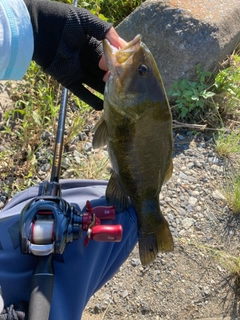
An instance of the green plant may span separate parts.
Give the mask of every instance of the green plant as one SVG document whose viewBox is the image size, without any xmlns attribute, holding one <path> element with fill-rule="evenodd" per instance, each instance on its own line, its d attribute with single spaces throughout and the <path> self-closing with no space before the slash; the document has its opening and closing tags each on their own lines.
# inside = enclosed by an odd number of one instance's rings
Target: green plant
<svg viewBox="0 0 240 320">
<path fill-rule="evenodd" d="M 41 161 L 51 161 L 50 153 L 54 148 L 54 141 L 56 134 L 57 120 L 59 112 L 61 92 L 59 84 L 50 77 L 43 73 L 35 63 L 31 63 L 30 67 L 23 80 L 15 84 L 11 90 L 11 98 L 15 101 L 15 105 L 6 112 L 4 118 L 4 129 L 0 134 L 11 148 L 7 148 L 1 153 L 0 160 L 0 176 L 6 180 L 7 186 L 12 192 L 21 190 L 34 183 L 38 180 Z M 69 93 L 64 140 L 65 146 L 71 143 L 83 128 L 86 120 L 90 113 L 90 107 Z M 47 132 L 50 138 L 43 138 L 43 132 Z M 41 157 L 35 157 L 40 150 Z M 43 154 L 43 150 L 46 150 L 46 155 Z"/>
<path fill-rule="evenodd" d="M 146 0 L 118 0 L 120 1 L 114 0 L 88 0 L 90 1 L 79 0 L 78 2 L 78 6 L 87 9 L 97 16 L 103 20 L 107 20 L 111 22 L 116 26 L 118 24 L 125 18 L 135 9 L 145 1 Z M 59 2 L 64 2 L 70 4 L 74 3 L 73 2 L 72 0 L 59 0 Z"/>
<path fill-rule="evenodd" d="M 115 24 L 113 25 L 118 25 L 123 19 L 127 17 L 130 13 L 144 2 L 144 0 L 102 0 L 101 7 L 101 12 L 104 16 L 108 17 L 109 20 Z"/>
<path fill-rule="evenodd" d="M 225 250 L 219 250 L 215 248 L 211 248 L 210 246 L 205 246 L 206 249 L 212 256 L 224 269 L 228 270 L 231 276 L 235 281 L 235 283 L 238 289 L 240 288 L 240 258 L 237 256 L 232 254 Z"/>
<path fill-rule="evenodd" d="M 40 141 L 39 139 L 41 134 L 45 129 L 52 128 L 59 111 L 59 104 L 58 93 L 59 85 L 48 76 L 43 74 L 35 63 L 31 63 L 30 67 L 24 78 L 24 80 L 18 83 L 17 86 L 13 88 L 11 95 L 12 98 L 15 102 L 15 106 L 5 113 L 5 132 L 9 131 L 9 126 L 11 129 L 11 135 L 16 137 L 19 145 L 21 145 L 21 149 L 28 152 L 30 148 L 33 152 L 39 147 Z"/>
<path fill-rule="evenodd" d="M 209 90 L 209 85 L 207 82 L 212 73 L 205 71 L 204 72 L 201 68 L 199 64 L 196 67 L 196 71 L 197 81 L 191 81 L 187 79 L 183 79 L 175 82 L 170 90 L 169 90 L 168 94 L 175 99 L 174 111 L 176 114 L 176 116 L 187 121 L 192 121 L 196 120 L 199 115 L 204 111 L 205 106 L 208 99 L 214 97 L 215 93 Z"/>
<path fill-rule="evenodd" d="M 219 131 L 218 134 L 214 135 L 215 145 L 215 150 L 219 155 L 223 157 L 227 157 L 230 155 L 236 154 L 240 154 L 240 143 L 239 145 L 240 137 L 240 132 L 237 130 L 229 133 L 223 131 Z"/>
<path fill-rule="evenodd" d="M 240 175 L 238 174 L 234 174 L 236 175 L 232 175 L 232 177 L 227 179 L 226 184 L 225 192 L 224 193 L 229 205 L 229 206 L 234 213 L 236 214 L 240 214 Z"/>
<path fill-rule="evenodd" d="M 230 67 L 220 71 L 216 76 L 214 86 L 216 92 L 218 96 L 222 97 L 222 101 L 220 103 L 220 108 L 223 113 L 239 113 L 240 109 L 240 56 L 236 54 L 232 58 Z"/>
<path fill-rule="evenodd" d="M 232 59 L 231 66 L 225 69 L 220 71 L 216 76 L 214 85 L 218 92 L 223 91 L 224 91 L 238 98 L 240 98 L 240 56 L 236 55 L 234 55 Z"/>
</svg>

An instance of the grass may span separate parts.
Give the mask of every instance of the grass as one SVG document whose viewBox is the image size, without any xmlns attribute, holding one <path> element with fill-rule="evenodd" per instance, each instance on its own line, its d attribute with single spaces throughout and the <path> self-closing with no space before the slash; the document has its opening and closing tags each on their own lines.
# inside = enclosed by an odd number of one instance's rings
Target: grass
<svg viewBox="0 0 240 320">
<path fill-rule="evenodd" d="M 215 151 L 223 158 L 227 160 L 232 159 L 234 164 L 230 170 L 231 174 L 225 175 L 224 188 L 224 193 L 230 207 L 235 214 L 240 214 L 240 177 L 239 173 L 240 157 L 240 55 L 236 54 L 230 57 L 229 67 L 222 70 L 215 76 L 215 82 L 216 94 L 221 96 L 216 96 L 216 101 L 219 112 L 222 118 L 221 122 L 224 130 L 219 132 L 218 134 L 214 136 L 215 144 Z"/>
<path fill-rule="evenodd" d="M 6 191 L 10 197 L 29 186 L 49 177 L 53 154 L 62 89 L 57 82 L 53 80 L 49 75 L 44 74 L 36 64 L 32 62 L 22 81 L 8 84 L 11 92 L 11 98 L 15 105 L 6 111 L 4 121 L 4 129 L 0 131 L 0 140 L 5 142 L 5 146 L 0 155 L 0 182 L 2 189 Z M 108 165 L 108 157 L 101 151 L 97 153 L 86 152 L 84 146 L 85 142 L 79 139 L 80 134 L 85 131 L 87 127 L 96 121 L 98 116 L 97 112 L 93 112 L 91 108 L 76 97 L 69 93 L 66 122 L 65 125 L 63 163 L 61 174 L 62 176 L 71 177 L 101 179 L 107 179 L 109 175 L 107 167 Z M 116 26 L 122 19 L 144 1 L 138 0 L 126 1 L 92 0 L 88 1 L 78 0 L 78 6 L 86 8 L 96 15 L 105 20 L 112 21 Z M 68 151 L 74 144 L 77 152 L 85 156 L 79 160 Z M 41 169 L 43 165 L 48 168 L 44 175 Z M 71 0 L 58 1 L 72 4 Z"/>
<path fill-rule="evenodd" d="M 228 271 L 235 283 L 237 289 L 239 290 L 240 288 L 240 257 L 230 253 L 226 250 L 217 249 L 217 248 L 209 246 L 210 245 L 204 245 L 195 244 L 198 248 L 208 252 L 208 254 L 214 258 L 221 267 Z"/>
<path fill-rule="evenodd" d="M 62 89 L 52 78 L 44 74 L 36 64 L 32 62 L 30 67 L 23 80 L 14 84 L 10 84 L 11 98 L 14 102 L 14 106 L 5 112 L 4 121 L 4 129 L 0 131 L 0 139 L 5 140 L 5 145 L 4 149 L 0 154 L 0 180 L 2 188 L 10 193 L 10 197 L 17 192 L 37 183 L 43 179 L 49 177 L 50 173 L 53 154 Z M 61 174 L 66 175 L 66 169 L 68 177 L 90 178 L 99 179 L 104 177 L 103 173 L 107 162 L 106 157 L 86 153 L 84 147 L 85 141 L 79 140 L 79 134 L 85 130 L 89 123 L 96 121 L 97 117 L 90 107 L 69 93 L 65 126 L 63 163 L 64 162 L 69 164 L 65 169 L 63 166 Z M 75 145 L 76 149 L 86 156 L 80 162 L 75 160 L 68 151 L 71 145 Z M 47 165 L 47 169 L 44 175 L 41 171 L 42 165 Z M 108 177 L 106 172 L 105 177 Z"/>
<path fill-rule="evenodd" d="M 239 171 L 237 172 L 235 172 L 227 177 L 225 183 L 225 185 L 224 194 L 228 202 L 228 204 L 231 209 L 234 213 L 239 215 L 240 213 L 240 176 Z"/>
<path fill-rule="evenodd" d="M 201 120 L 200 116 L 204 116 L 203 114 L 206 108 L 206 103 L 216 94 L 209 90 L 208 80 L 212 73 L 202 70 L 199 64 L 196 67 L 196 81 L 191 81 L 185 78 L 179 81 L 174 82 L 173 87 L 169 90 L 168 94 L 175 100 L 175 104 L 172 108 L 174 114 L 178 118 L 187 122 L 196 122 Z"/>
<path fill-rule="evenodd" d="M 89 10 L 100 18 L 107 21 L 111 22 L 116 26 L 137 7 L 146 0 L 89 0 L 87 1 L 83 0 L 79 0 L 78 2 L 78 6 Z M 70 4 L 73 2 L 71 0 L 67 0 L 61 1 L 61 0 L 58 2 L 64 2 Z"/>
<path fill-rule="evenodd" d="M 228 157 L 232 155 L 239 154 L 240 154 L 240 142 L 239 144 L 240 138 L 240 132 L 237 128 L 237 130 L 231 131 L 232 132 L 221 131 L 216 135 L 215 136 L 215 149 L 218 154 L 222 157 Z"/>
<path fill-rule="evenodd" d="M 228 58 L 224 63 L 228 67 L 223 67 L 215 76 L 209 72 L 202 70 L 200 65 L 196 65 L 196 81 L 191 81 L 187 79 L 183 79 L 174 83 L 169 93 L 175 100 L 175 104 L 172 108 L 174 118 L 179 119 L 184 122 L 207 124 L 212 129 L 217 129 L 218 133 L 214 135 L 215 149 L 219 156 L 226 159 L 234 159 L 235 168 L 231 168 L 231 176 L 225 175 L 224 188 L 226 197 L 229 205 L 235 213 L 240 213 L 239 177 L 237 173 L 239 169 L 240 159 L 240 56 L 240 52 L 237 48 L 235 53 Z"/>
</svg>

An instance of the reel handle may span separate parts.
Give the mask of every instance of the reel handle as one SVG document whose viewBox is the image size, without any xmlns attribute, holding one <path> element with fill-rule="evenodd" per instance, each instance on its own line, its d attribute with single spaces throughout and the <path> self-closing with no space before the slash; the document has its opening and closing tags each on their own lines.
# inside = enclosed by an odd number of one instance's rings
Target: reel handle
<svg viewBox="0 0 240 320">
<path fill-rule="evenodd" d="M 119 224 L 115 225 L 96 225 L 92 227 L 92 228 L 88 230 L 88 237 L 92 239 L 93 240 L 100 242 L 120 242 L 122 239 L 122 232 L 123 234 L 122 226 Z"/>
</svg>

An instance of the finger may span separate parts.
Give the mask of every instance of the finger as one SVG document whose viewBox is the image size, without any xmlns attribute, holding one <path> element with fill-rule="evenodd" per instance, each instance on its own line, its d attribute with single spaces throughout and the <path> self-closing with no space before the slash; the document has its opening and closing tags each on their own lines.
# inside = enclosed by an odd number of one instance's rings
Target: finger
<svg viewBox="0 0 240 320">
<path fill-rule="evenodd" d="M 108 69 L 105 57 L 103 54 L 99 61 L 99 65 L 98 65 L 101 70 L 107 71 Z"/>
<path fill-rule="evenodd" d="M 110 44 L 119 49 L 120 49 L 126 46 L 127 44 L 127 42 L 119 36 L 115 29 L 112 27 L 107 33 L 105 37 L 107 38 L 110 43 Z"/>
<path fill-rule="evenodd" d="M 108 79 L 110 75 L 110 71 L 107 71 L 104 76 L 102 80 L 105 82 L 107 82 Z"/>
</svg>

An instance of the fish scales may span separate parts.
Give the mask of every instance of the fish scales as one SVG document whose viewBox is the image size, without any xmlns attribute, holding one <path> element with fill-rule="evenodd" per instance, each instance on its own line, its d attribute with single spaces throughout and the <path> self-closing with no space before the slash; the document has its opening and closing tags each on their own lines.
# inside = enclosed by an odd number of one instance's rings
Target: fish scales
<svg viewBox="0 0 240 320">
<path fill-rule="evenodd" d="M 104 51 L 110 72 L 110 76 L 106 84 L 104 96 L 104 112 L 102 118 L 96 127 L 93 142 L 93 147 L 108 146 L 109 157 L 112 165 L 112 174 L 106 192 L 107 201 L 119 210 L 126 209 L 130 199 L 136 211 L 138 218 L 139 250 L 141 262 L 145 265 L 153 261 L 159 251 L 173 251 L 173 240 L 168 224 L 160 210 L 159 195 L 162 185 L 170 178 L 172 171 L 172 120 L 170 108 L 158 69 L 149 49 L 141 41 L 141 36 L 138 35 L 124 48 L 114 53 L 108 42 L 104 39 Z"/>
</svg>

